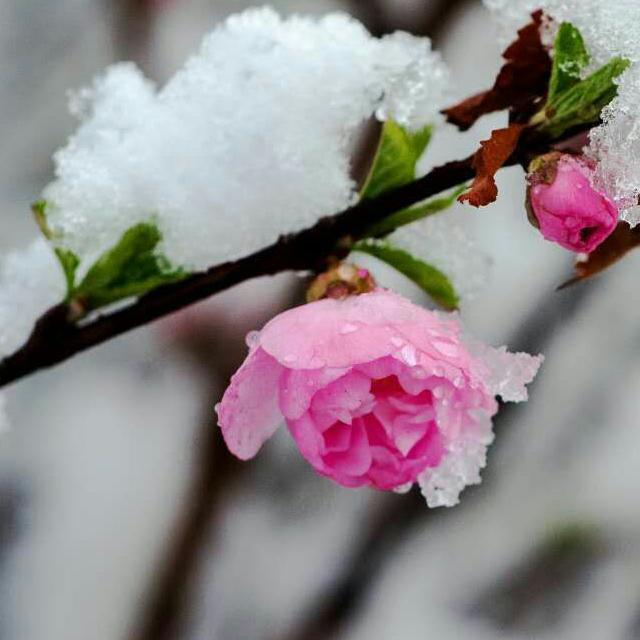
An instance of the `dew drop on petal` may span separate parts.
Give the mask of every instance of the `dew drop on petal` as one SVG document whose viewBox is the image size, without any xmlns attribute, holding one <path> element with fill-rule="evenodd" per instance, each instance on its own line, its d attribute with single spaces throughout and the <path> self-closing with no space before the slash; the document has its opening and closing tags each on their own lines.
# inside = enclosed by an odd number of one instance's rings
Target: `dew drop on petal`
<svg viewBox="0 0 640 640">
<path fill-rule="evenodd" d="M 260 332 L 258 331 L 251 331 L 246 335 L 245 342 L 250 349 L 258 345 Z"/>
</svg>

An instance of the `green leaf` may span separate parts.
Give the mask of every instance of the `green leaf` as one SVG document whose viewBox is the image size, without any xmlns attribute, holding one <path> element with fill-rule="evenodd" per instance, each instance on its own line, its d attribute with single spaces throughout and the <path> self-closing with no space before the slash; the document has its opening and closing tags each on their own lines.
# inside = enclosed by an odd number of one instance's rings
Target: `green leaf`
<svg viewBox="0 0 640 640">
<path fill-rule="evenodd" d="M 459 302 L 459 298 L 452 284 L 446 275 L 435 267 L 416 258 L 406 251 L 381 240 L 365 240 L 356 243 L 353 250 L 371 255 L 385 262 L 410 279 L 420 287 L 436 302 L 447 310 L 457 309 Z"/>
<path fill-rule="evenodd" d="M 62 268 L 65 278 L 67 291 L 66 300 L 70 300 L 74 292 L 76 271 L 80 261 L 77 255 L 68 249 L 54 246 L 54 252 Z M 49 226 L 47 220 L 47 202 L 44 200 L 40 200 L 32 204 L 32 211 L 36 221 L 42 233 L 46 239 L 53 243 L 55 240 L 55 235 Z"/>
<path fill-rule="evenodd" d="M 52 240 L 54 236 L 53 232 L 48 225 L 46 212 L 47 204 L 45 200 L 42 199 L 35 202 L 31 205 L 31 209 L 37 224 L 44 237 L 48 240 Z"/>
<path fill-rule="evenodd" d="M 77 269 L 80 263 L 80 260 L 76 254 L 68 249 L 58 248 L 53 249 L 63 270 L 66 282 L 67 292 L 66 299 L 70 300 L 73 296 L 75 288 L 75 278 Z"/>
<path fill-rule="evenodd" d="M 615 57 L 602 67 L 558 96 L 546 115 L 548 120 L 541 125 L 541 130 L 545 132 L 552 138 L 557 138 L 566 131 L 577 126 L 597 123 L 600 118 L 602 109 L 609 104 L 617 94 L 617 85 L 614 80 L 623 73 L 630 64 L 630 60 L 620 57 Z"/>
<path fill-rule="evenodd" d="M 554 53 L 547 105 L 552 106 L 560 95 L 573 86 L 579 83 L 582 71 L 588 65 L 590 58 L 580 31 L 570 23 L 565 22 L 560 25 L 554 44 Z"/>
<path fill-rule="evenodd" d="M 428 126 L 414 133 L 409 131 L 393 121 L 389 120 L 383 124 L 379 145 L 370 171 L 361 192 L 361 199 L 372 199 L 388 191 L 406 184 L 414 180 L 416 169 L 416 164 L 430 142 L 433 127 Z"/>
<path fill-rule="evenodd" d="M 185 277 L 187 273 L 181 269 L 174 269 L 164 257 L 154 252 L 162 237 L 156 225 L 152 223 L 140 223 L 127 230 L 116 245 L 101 256 L 89 270 L 75 292 L 76 297 L 81 299 L 86 309 L 94 309 L 130 297 L 141 295 L 161 285 L 176 281 Z"/>
<path fill-rule="evenodd" d="M 384 237 L 398 228 L 407 225 L 440 212 L 452 206 L 459 196 L 468 189 L 468 185 L 465 184 L 457 187 L 446 196 L 431 199 L 421 204 L 394 213 L 375 224 L 368 231 L 365 237 Z"/>
</svg>

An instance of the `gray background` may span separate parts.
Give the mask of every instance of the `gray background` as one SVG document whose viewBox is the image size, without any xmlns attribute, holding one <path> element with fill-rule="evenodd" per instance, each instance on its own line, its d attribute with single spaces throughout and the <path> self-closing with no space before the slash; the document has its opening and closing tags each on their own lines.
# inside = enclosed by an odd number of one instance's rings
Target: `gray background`
<svg viewBox="0 0 640 640">
<path fill-rule="evenodd" d="M 525 222 L 522 171 L 512 168 L 500 174 L 501 199 L 490 210 L 454 212 L 493 260 L 490 282 L 462 310 L 473 331 L 490 342 L 547 354 L 529 404 L 505 409 L 495 424 L 498 435 L 482 485 L 466 492 L 459 508 L 429 512 L 418 495 L 399 496 L 343 489 L 313 475 L 283 431 L 250 463 L 237 463 L 220 446 L 212 411 L 225 380 L 243 355 L 243 334 L 295 300 L 301 284 L 289 275 L 247 283 L 204 304 L 188 316 L 191 328 L 177 333 L 167 322 L 144 328 L 13 387 L 8 396 L 13 429 L 0 437 L 0 638 L 10 640 L 165 640 L 352 639 L 357 640 L 545 638 L 610 640 L 640 638 L 640 426 L 637 413 L 640 382 L 640 252 L 594 282 L 559 294 L 553 290 L 570 272 L 570 255 L 540 239 Z M 2 0 L 0 7 L 0 180 L 1 250 L 21 244 L 36 234 L 28 208 L 51 176 L 50 154 L 63 143 L 74 124 L 66 113 L 65 90 L 85 84 L 110 61 L 133 58 L 162 83 L 196 47 L 202 35 L 226 15 L 250 4 L 240 0 L 166 0 L 157 11 L 138 0 Z M 499 64 L 499 47 L 493 25 L 479 2 L 422 0 L 326 1 L 273 2 L 279 10 L 320 13 L 339 7 L 361 17 L 374 33 L 402 28 L 433 35 L 453 73 L 456 93 L 462 96 L 488 85 Z M 484 120 L 464 136 L 442 128 L 424 165 L 467 155 L 492 126 L 505 121 L 501 115 Z M 396 284 L 409 295 L 420 296 L 404 282 Z"/>
</svg>

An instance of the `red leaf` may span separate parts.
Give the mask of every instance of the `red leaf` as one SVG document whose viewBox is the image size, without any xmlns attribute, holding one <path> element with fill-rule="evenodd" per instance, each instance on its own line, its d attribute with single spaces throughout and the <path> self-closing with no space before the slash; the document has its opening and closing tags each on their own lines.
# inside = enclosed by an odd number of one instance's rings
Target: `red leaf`
<svg viewBox="0 0 640 640">
<path fill-rule="evenodd" d="M 626 222 L 620 222 L 613 233 L 584 260 L 576 263 L 575 268 L 575 277 L 558 288 L 562 289 L 597 275 L 624 257 L 629 251 L 640 246 L 640 225 L 632 229 Z"/>
<path fill-rule="evenodd" d="M 454 106 L 442 111 L 449 122 L 456 125 L 461 131 L 470 128 L 482 115 L 501 110 L 528 106 L 534 99 L 543 97 L 547 92 L 551 71 L 551 58 L 540 37 L 540 29 L 543 19 L 543 12 L 539 10 L 532 14 L 532 22 L 518 31 L 518 37 L 503 53 L 506 62 L 501 69 L 492 88 L 469 98 Z"/>
<path fill-rule="evenodd" d="M 525 125 L 512 124 L 505 128 L 492 131 L 490 139 L 480 142 L 481 147 L 474 156 L 473 164 L 476 174 L 470 190 L 460 196 L 458 200 L 462 202 L 468 201 L 472 206 L 479 207 L 487 205 L 496 200 L 498 192 L 494 177 L 496 173 L 508 160 L 516 148 Z"/>
</svg>

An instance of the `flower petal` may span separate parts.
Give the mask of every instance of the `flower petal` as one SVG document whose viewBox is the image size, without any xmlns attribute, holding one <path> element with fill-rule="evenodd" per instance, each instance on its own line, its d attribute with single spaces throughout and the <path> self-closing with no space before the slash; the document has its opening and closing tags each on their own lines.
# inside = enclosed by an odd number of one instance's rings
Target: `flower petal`
<svg viewBox="0 0 640 640">
<path fill-rule="evenodd" d="M 279 398 L 279 406 L 284 416 L 289 419 L 299 419 L 309 408 L 313 397 L 316 393 L 348 372 L 347 368 L 325 368 L 312 370 L 298 369 L 285 369 L 281 379 Z"/>
<path fill-rule="evenodd" d="M 284 368 L 273 358 L 260 348 L 251 352 L 241 367 L 234 375 L 220 403 L 216 408 L 219 424 L 225 441 L 230 451 L 240 459 L 246 460 L 255 456 L 264 442 L 275 432 L 282 422 L 282 415 L 278 406 L 278 385 Z"/>
<path fill-rule="evenodd" d="M 398 334 L 396 327 L 425 323 L 438 326 L 438 321 L 429 313 L 400 296 L 387 290 L 379 289 L 371 293 L 353 296 L 343 300 L 325 299 L 286 311 L 270 321 L 260 332 L 260 346 L 288 369 L 316 369 L 324 367 L 346 367 L 369 362 L 396 352 L 403 341 Z"/>
</svg>

